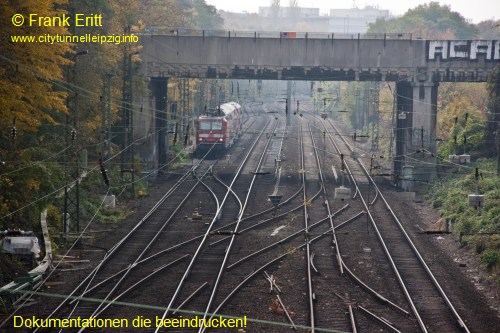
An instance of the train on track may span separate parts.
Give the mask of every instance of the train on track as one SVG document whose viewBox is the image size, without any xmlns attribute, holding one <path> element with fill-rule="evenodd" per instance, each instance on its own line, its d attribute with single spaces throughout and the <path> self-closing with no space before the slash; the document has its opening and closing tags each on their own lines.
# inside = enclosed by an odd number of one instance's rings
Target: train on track
<svg viewBox="0 0 500 333">
<path fill-rule="evenodd" d="M 231 147 L 242 133 L 242 113 L 241 106 L 235 102 L 229 102 L 221 105 L 215 110 L 206 111 L 204 115 L 198 117 L 195 122 L 196 140 L 196 156 L 202 156 L 209 151 L 215 154 L 223 152 Z"/>
</svg>

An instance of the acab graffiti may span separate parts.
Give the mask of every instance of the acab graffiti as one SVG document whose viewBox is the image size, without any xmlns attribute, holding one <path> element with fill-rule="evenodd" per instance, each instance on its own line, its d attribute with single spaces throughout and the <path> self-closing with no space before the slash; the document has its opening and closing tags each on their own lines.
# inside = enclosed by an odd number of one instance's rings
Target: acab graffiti
<svg viewBox="0 0 500 333">
<path fill-rule="evenodd" d="M 428 56 L 428 60 L 436 60 L 439 54 L 441 60 L 455 60 L 459 59 L 470 60 L 477 60 L 479 56 L 483 56 L 486 60 L 495 61 L 500 61 L 500 40 L 458 40 L 446 41 L 440 40 L 438 41 L 427 41 Z"/>
</svg>

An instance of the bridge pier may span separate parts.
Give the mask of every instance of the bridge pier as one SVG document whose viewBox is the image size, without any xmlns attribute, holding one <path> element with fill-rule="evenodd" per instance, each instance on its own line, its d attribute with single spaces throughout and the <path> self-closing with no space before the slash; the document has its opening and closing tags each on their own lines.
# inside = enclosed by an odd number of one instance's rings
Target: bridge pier
<svg viewBox="0 0 500 333">
<path fill-rule="evenodd" d="M 437 100 L 438 84 L 433 82 L 426 81 L 422 82 L 420 81 L 412 82 L 402 81 L 396 83 L 396 92 L 397 96 L 396 101 L 396 126 L 395 130 L 396 150 L 396 156 L 394 162 L 394 170 L 395 178 L 398 183 L 402 180 L 404 166 L 414 166 L 413 180 L 426 182 L 436 178 L 436 142 Z"/>
<path fill-rule="evenodd" d="M 157 131 L 156 141 L 157 151 L 157 165 L 153 166 L 155 170 L 158 170 L 159 174 L 166 171 L 168 146 L 167 127 L 167 109 L 168 77 L 151 77 L 151 89 L 155 105 L 155 128 Z"/>
<path fill-rule="evenodd" d="M 396 146 L 396 157 L 394 161 L 394 172 L 399 183 L 403 174 L 404 166 L 414 166 L 414 181 L 429 181 L 436 176 L 436 148 L 437 82 L 485 82 L 500 62 L 500 40 L 430 40 L 414 39 L 408 34 L 384 34 L 371 36 L 367 38 L 336 38 L 333 34 L 319 35 L 312 38 L 307 34 L 284 39 L 281 34 L 265 33 L 234 37 L 226 34 L 220 35 L 214 32 L 208 36 L 203 32 L 178 30 L 164 35 L 149 34 L 141 36 L 142 56 L 146 77 L 171 77 L 237 79 L 328 81 L 377 81 L 396 82 L 397 99 Z M 364 124 L 369 120 L 363 117 Z M 374 140 L 376 131 L 372 135 Z"/>
<path fill-rule="evenodd" d="M 287 80 L 287 103 L 286 122 L 286 126 L 291 126 L 291 111 L 293 106 L 292 105 L 292 82 L 291 80 Z"/>
</svg>

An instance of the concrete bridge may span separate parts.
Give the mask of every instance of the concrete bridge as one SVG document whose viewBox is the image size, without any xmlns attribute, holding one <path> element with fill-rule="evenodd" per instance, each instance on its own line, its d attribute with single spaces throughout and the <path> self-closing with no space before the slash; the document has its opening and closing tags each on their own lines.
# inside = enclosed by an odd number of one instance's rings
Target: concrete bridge
<svg viewBox="0 0 500 333">
<path fill-rule="evenodd" d="M 166 98 L 166 81 L 168 77 L 230 79 L 292 80 L 327 81 L 396 81 L 397 106 L 398 118 L 395 130 L 396 136 L 396 159 L 394 163 L 394 173 L 401 175 L 405 155 L 423 146 L 430 154 L 422 154 L 416 164 L 416 174 L 426 175 L 419 179 L 430 179 L 434 171 L 427 166 L 436 163 L 431 154 L 436 152 L 436 142 L 437 89 L 440 82 L 485 82 L 495 66 L 500 64 L 500 40 L 430 40 L 414 39 L 411 34 L 352 35 L 293 33 L 271 33 L 211 32 L 170 30 L 165 34 L 142 35 L 140 39 L 142 46 L 143 72 L 145 76 L 152 78 L 154 96 L 157 101 L 156 110 L 162 110 L 161 100 Z"/>
</svg>

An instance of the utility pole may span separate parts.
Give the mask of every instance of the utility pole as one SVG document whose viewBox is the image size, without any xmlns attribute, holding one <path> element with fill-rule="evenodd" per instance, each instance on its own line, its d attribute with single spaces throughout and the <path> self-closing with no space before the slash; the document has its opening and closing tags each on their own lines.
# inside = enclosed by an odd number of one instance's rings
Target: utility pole
<svg viewBox="0 0 500 333">
<path fill-rule="evenodd" d="M 212 79 L 210 82 L 210 96 L 209 109 L 216 109 L 218 105 L 217 92 L 217 80 Z"/>
<path fill-rule="evenodd" d="M 103 80 L 103 90 L 101 98 L 101 139 L 100 137 L 101 144 L 100 155 L 102 160 L 105 161 L 110 158 L 111 152 L 111 115 L 110 117 L 111 109 L 111 81 L 115 73 L 105 73 Z M 107 194 L 103 183 L 101 180 L 101 194 Z M 106 124 L 106 113 L 108 113 L 108 124 Z"/>
<path fill-rule="evenodd" d="M 355 120 L 354 129 L 355 133 L 357 131 L 359 127 L 360 117 L 359 98 L 360 94 L 360 90 L 356 87 L 354 91 L 355 99 Z"/>
<path fill-rule="evenodd" d="M 184 131 L 186 126 L 189 122 L 189 117 L 190 101 L 189 97 L 190 93 L 190 79 L 179 79 L 180 103 L 180 119 L 179 130 L 178 137 L 183 138 L 185 134 Z"/>
<path fill-rule="evenodd" d="M 111 107 L 111 77 L 108 81 L 107 89 L 107 96 L 106 94 L 107 100 L 107 108 L 106 113 L 107 111 L 107 159 L 110 159 L 112 155 L 111 145 L 112 137 L 112 129 L 111 124 L 112 126 Z"/>
<path fill-rule="evenodd" d="M 67 102 L 68 112 L 66 116 L 65 141 L 67 149 L 65 153 L 65 179 L 64 196 L 63 219 L 63 233 L 79 232 L 79 187 L 80 177 L 79 164 L 75 142 L 77 134 L 78 122 L 78 102 L 78 93 L 68 85 L 69 92 Z M 75 73 L 76 60 L 79 56 L 87 54 L 87 50 L 76 53 L 73 57 L 74 64 L 69 66 L 66 79 L 69 84 L 75 77 Z M 72 128 L 70 130 L 70 115 L 73 116 Z"/>
<path fill-rule="evenodd" d="M 133 80 L 132 55 L 130 45 L 126 45 L 124 50 L 123 57 L 123 72 L 122 95 L 123 139 L 122 143 L 121 166 L 121 180 L 123 185 L 131 184 L 131 188 L 132 196 L 135 197 L 135 181 L 134 158 L 133 131 Z M 125 34 L 130 34 L 130 26 L 125 27 Z"/>
<path fill-rule="evenodd" d="M 500 127 L 498 123 L 496 125 L 496 131 L 497 149 L 497 175 L 500 175 Z"/>
<path fill-rule="evenodd" d="M 290 110 L 288 110 L 288 102 L 290 102 L 291 104 L 292 98 L 292 91 L 291 89 L 292 85 L 292 81 L 288 80 L 287 81 L 287 105 L 286 122 L 286 126 L 291 126 L 291 121 Z"/>
<path fill-rule="evenodd" d="M 375 83 L 375 88 L 371 90 L 372 103 L 371 104 L 373 113 L 372 114 L 372 123 L 371 144 L 371 151 L 378 151 L 379 147 L 379 118 L 380 120 L 379 113 L 379 94 L 380 86 L 378 80 Z"/>
</svg>

